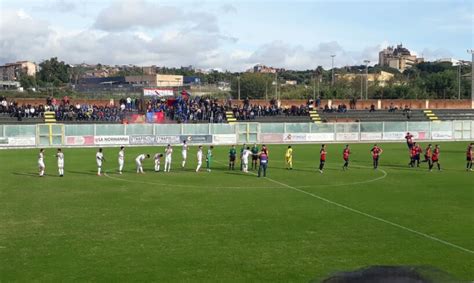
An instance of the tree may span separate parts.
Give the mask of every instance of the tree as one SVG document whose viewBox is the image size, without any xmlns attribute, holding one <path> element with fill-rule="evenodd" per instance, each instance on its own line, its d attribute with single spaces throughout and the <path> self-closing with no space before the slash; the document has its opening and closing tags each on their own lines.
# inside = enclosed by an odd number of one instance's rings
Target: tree
<svg viewBox="0 0 474 283">
<path fill-rule="evenodd" d="M 243 73 L 240 77 L 240 84 L 241 98 L 251 98 L 249 99 L 264 98 L 266 89 L 270 94 L 270 89 L 274 80 L 272 76 L 268 74 L 254 73 Z M 236 98 L 238 95 L 238 80 L 235 76 L 231 84 L 232 96 Z"/>
<path fill-rule="evenodd" d="M 43 61 L 40 65 L 40 70 L 38 74 L 38 79 L 45 83 L 50 83 L 55 86 L 59 86 L 63 84 L 68 83 L 70 79 L 70 75 L 69 73 L 70 69 L 69 65 L 66 64 L 62 61 L 58 61 L 57 56 L 50 59 Z"/>
<path fill-rule="evenodd" d="M 37 83 L 36 82 L 36 78 L 33 76 L 28 75 L 24 74 L 21 74 L 20 78 L 20 82 L 21 86 L 25 89 L 29 89 L 35 87 L 36 87 Z"/>
</svg>

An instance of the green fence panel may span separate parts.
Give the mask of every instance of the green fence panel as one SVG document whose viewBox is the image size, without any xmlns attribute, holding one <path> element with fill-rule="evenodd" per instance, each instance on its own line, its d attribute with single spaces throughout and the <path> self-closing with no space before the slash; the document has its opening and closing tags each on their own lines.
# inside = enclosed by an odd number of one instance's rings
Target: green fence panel
<svg viewBox="0 0 474 283">
<path fill-rule="evenodd" d="M 453 129 L 453 124 L 451 121 L 448 121 L 444 122 L 436 122 L 432 123 L 432 131 L 452 131 Z"/>
<path fill-rule="evenodd" d="M 384 132 L 406 132 L 407 130 L 406 122 L 384 122 Z"/>
<path fill-rule="evenodd" d="M 5 129 L 5 137 L 36 137 L 36 125 L 4 125 Z"/>
<path fill-rule="evenodd" d="M 383 130 L 383 122 L 363 122 L 361 123 L 360 124 L 360 128 L 361 132 L 382 132 Z"/>
<path fill-rule="evenodd" d="M 285 125 L 285 129 L 286 133 L 310 133 L 310 123 L 286 123 Z"/>
<path fill-rule="evenodd" d="M 285 125 L 282 123 L 263 123 L 261 124 L 260 125 L 260 132 L 263 133 L 282 133 L 282 135 L 285 131 Z"/>
<path fill-rule="evenodd" d="M 156 125 L 155 126 L 155 134 L 158 135 L 180 135 L 181 133 L 181 124 L 158 124 Z"/>
<path fill-rule="evenodd" d="M 205 135 L 209 134 L 209 124 L 183 124 L 183 134 L 188 135 Z"/>
<path fill-rule="evenodd" d="M 212 134 L 234 134 L 235 132 L 235 125 L 225 124 L 212 124 L 211 128 L 212 132 Z"/>
<path fill-rule="evenodd" d="M 430 130 L 430 123 L 432 122 L 408 122 L 407 125 L 407 130 L 408 132 L 413 131 L 420 131 L 429 132 Z"/>
<path fill-rule="evenodd" d="M 355 133 L 359 132 L 359 124 L 357 123 L 351 123 L 347 124 L 336 124 L 334 125 L 337 133 Z"/>
<path fill-rule="evenodd" d="M 325 124 L 317 124 L 311 123 L 313 124 L 308 124 L 311 125 L 311 133 L 334 133 L 335 126 L 331 123 Z"/>
<path fill-rule="evenodd" d="M 2 125 L 0 125 L 0 137 L 4 137 L 4 132 L 3 129 L 4 131 L 4 126 Z"/>
<path fill-rule="evenodd" d="M 153 133 L 153 125 L 151 124 L 128 124 L 126 127 L 126 131 L 127 135 L 152 135 Z"/>
<path fill-rule="evenodd" d="M 105 136 L 112 135 L 110 136 L 117 135 L 125 135 L 125 127 L 124 125 L 110 124 L 106 125 L 102 124 L 97 124 L 96 127 L 96 136 Z"/>
<path fill-rule="evenodd" d="M 94 135 L 94 125 L 92 124 L 88 124 L 84 125 L 65 125 L 65 135 L 68 136 L 90 136 Z"/>
</svg>

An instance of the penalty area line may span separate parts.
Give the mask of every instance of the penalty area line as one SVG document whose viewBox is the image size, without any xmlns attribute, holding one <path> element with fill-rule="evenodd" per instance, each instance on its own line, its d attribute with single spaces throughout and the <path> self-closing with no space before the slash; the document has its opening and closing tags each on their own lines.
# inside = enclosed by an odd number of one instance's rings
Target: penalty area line
<svg viewBox="0 0 474 283">
<path fill-rule="evenodd" d="M 356 209 L 347 206 L 325 198 L 315 194 L 302 190 L 270 178 L 265 178 L 274 183 L 287 188 L 310 196 L 325 202 L 336 206 L 352 212 L 366 217 L 379 221 L 392 226 L 412 233 L 423 237 L 443 244 L 460 250 L 474 255 L 474 251 L 435 237 L 415 230 L 401 225 L 391 221 L 378 217 Z"/>
</svg>

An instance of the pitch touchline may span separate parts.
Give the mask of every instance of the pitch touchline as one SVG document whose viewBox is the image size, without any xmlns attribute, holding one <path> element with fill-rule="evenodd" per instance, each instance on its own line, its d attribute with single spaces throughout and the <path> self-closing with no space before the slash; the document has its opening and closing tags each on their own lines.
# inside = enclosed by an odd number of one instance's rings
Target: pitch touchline
<svg viewBox="0 0 474 283">
<path fill-rule="evenodd" d="M 415 230 L 376 216 L 369 214 L 364 212 L 330 200 L 320 196 L 297 188 L 275 180 L 270 178 L 266 177 L 267 180 L 279 185 L 298 192 L 311 196 L 320 200 L 339 207 L 350 211 L 367 217 L 390 225 L 401 229 L 407 231 L 411 232 L 418 235 L 446 245 L 463 251 L 469 253 L 474 254 L 474 251 L 468 249 L 446 241 L 424 233 Z M 256 175 L 255 173 L 251 172 L 249 173 Z M 217 161 L 215 162 L 223 164 Z"/>
</svg>

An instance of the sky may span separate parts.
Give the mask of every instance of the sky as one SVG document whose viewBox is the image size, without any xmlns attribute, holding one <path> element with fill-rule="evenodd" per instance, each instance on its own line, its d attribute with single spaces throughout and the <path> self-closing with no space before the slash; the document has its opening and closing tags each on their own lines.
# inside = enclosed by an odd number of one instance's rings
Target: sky
<svg viewBox="0 0 474 283">
<path fill-rule="evenodd" d="M 364 60 L 370 60 L 372 65 L 377 63 L 379 51 L 388 46 L 402 44 L 418 56 L 431 60 L 448 57 L 458 59 L 471 60 L 466 49 L 474 49 L 474 0 L 426 0 L 416 1 L 400 0 L 396 1 L 372 0 L 357 1 L 353 0 L 336 1 L 324 0 L 262 0 L 258 1 L 202 0 L 177 0 L 171 1 L 131 0 L 0 0 L 0 64 L 23 60 L 30 60 L 38 63 L 53 56 L 72 64 L 80 63 L 122 65 L 131 64 L 143 66 L 152 65 L 174 67 L 191 65 L 196 68 L 236 71 L 243 71 L 256 64 L 299 70 L 315 69 L 318 65 L 331 68 L 331 54 L 335 55 L 334 66 L 362 65 Z"/>
</svg>

